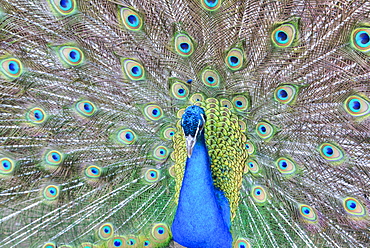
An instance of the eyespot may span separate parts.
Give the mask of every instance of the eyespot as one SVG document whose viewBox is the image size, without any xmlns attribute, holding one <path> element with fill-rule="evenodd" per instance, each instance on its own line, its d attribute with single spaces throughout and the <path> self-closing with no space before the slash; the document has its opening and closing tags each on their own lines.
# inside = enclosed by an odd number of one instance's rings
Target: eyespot
<svg viewBox="0 0 370 248">
<path fill-rule="evenodd" d="M 97 109 L 95 105 L 95 104 L 90 101 L 86 100 L 81 100 L 83 101 L 80 101 L 75 104 L 75 108 L 79 114 L 85 117 L 90 117 L 94 115 L 96 113 Z"/>
<path fill-rule="evenodd" d="M 95 165 L 92 165 L 88 166 L 85 170 L 85 176 L 92 179 L 96 179 L 99 178 L 102 174 L 102 169 L 99 167 Z"/>
<path fill-rule="evenodd" d="M 233 70 L 234 71 L 238 70 L 242 68 L 244 59 L 242 50 L 238 48 L 232 48 L 228 53 L 225 59 L 225 62 L 229 69 Z"/>
<path fill-rule="evenodd" d="M 162 135 L 165 139 L 170 140 L 172 140 L 176 132 L 176 129 L 171 127 L 168 127 L 163 130 Z"/>
<path fill-rule="evenodd" d="M 250 244 L 246 239 L 242 238 L 238 238 L 233 245 L 233 248 L 249 248 L 251 247 Z"/>
<path fill-rule="evenodd" d="M 60 56 L 65 63 L 69 66 L 76 66 L 81 65 L 84 61 L 84 55 L 82 51 L 79 48 L 70 46 L 64 46 L 59 48 L 59 52 Z"/>
<path fill-rule="evenodd" d="M 47 116 L 45 112 L 42 108 L 35 107 L 28 111 L 26 115 L 27 120 L 33 123 L 34 124 L 41 124 L 46 121 Z"/>
<path fill-rule="evenodd" d="M 205 85 L 213 88 L 215 87 L 219 87 L 221 79 L 220 75 L 217 72 L 217 71 L 209 69 L 207 69 L 203 71 L 201 75 L 202 81 Z"/>
<path fill-rule="evenodd" d="M 281 157 L 279 158 L 278 158 L 276 162 L 275 161 L 278 170 L 283 174 L 289 175 L 295 173 L 297 168 L 295 163 L 293 162 L 294 161 L 285 157 Z"/>
<path fill-rule="evenodd" d="M 122 129 L 124 130 L 120 130 L 117 135 L 118 141 L 123 144 L 128 145 L 132 144 L 136 141 L 137 137 L 134 131 L 130 129 Z"/>
<path fill-rule="evenodd" d="M 62 15 L 70 15 L 74 14 L 77 10 L 77 6 L 75 0 L 49 0 L 53 8 L 56 12 L 57 14 Z"/>
<path fill-rule="evenodd" d="M 194 51 L 194 46 L 193 42 L 188 35 L 187 35 L 183 33 L 180 33 L 175 36 L 175 43 L 174 41 L 175 50 L 180 56 L 187 57 L 191 55 Z"/>
<path fill-rule="evenodd" d="M 47 242 L 49 243 L 45 243 L 42 247 L 43 248 L 57 248 L 56 244 L 52 242 Z"/>
<path fill-rule="evenodd" d="M 246 148 L 249 155 L 251 155 L 255 153 L 255 147 L 253 143 L 249 141 L 247 143 L 246 141 L 245 148 Z"/>
<path fill-rule="evenodd" d="M 85 243 L 81 243 L 80 247 L 83 248 L 95 248 L 93 244 L 89 242 L 83 242 Z M 74 248 L 70 246 L 63 246 L 61 247 L 68 248 L 66 247 L 70 248 Z M 59 246 L 57 247 L 59 248 Z"/>
<path fill-rule="evenodd" d="M 251 190 L 251 195 L 253 199 L 256 203 L 265 203 L 267 201 L 267 197 L 266 190 L 261 186 L 253 186 Z"/>
<path fill-rule="evenodd" d="M 23 66 L 19 59 L 12 58 L 8 58 L 1 61 L 1 66 L 0 70 L 2 73 L 6 78 L 6 79 L 13 80 L 20 77 L 23 72 Z"/>
<path fill-rule="evenodd" d="M 349 214 L 358 217 L 362 217 L 366 215 L 366 211 L 362 204 L 356 199 L 352 197 L 348 197 L 344 199 L 343 200 L 343 207 L 347 214 Z"/>
<path fill-rule="evenodd" d="M 247 167 L 252 174 L 256 174 L 259 173 L 260 169 L 260 168 L 259 164 L 254 160 L 251 159 L 247 160 Z"/>
<path fill-rule="evenodd" d="M 145 175 L 144 177 L 147 182 L 152 183 L 157 182 L 159 180 L 160 176 L 160 171 L 155 169 L 148 169 L 147 171 L 146 169 Z"/>
<path fill-rule="evenodd" d="M 296 89 L 293 85 L 282 85 L 277 88 L 274 93 L 274 99 L 279 102 L 284 104 L 288 104 L 293 103 L 296 97 L 297 90 Z"/>
<path fill-rule="evenodd" d="M 205 98 L 203 94 L 199 93 L 196 93 L 192 95 L 190 99 L 192 103 L 203 102 L 204 102 Z"/>
<path fill-rule="evenodd" d="M 129 79 L 135 81 L 145 80 L 145 70 L 143 66 L 138 62 L 134 60 L 130 59 L 124 59 L 122 60 L 123 68 L 124 72 L 128 80 Z"/>
<path fill-rule="evenodd" d="M 306 221 L 311 222 L 316 222 L 317 220 L 317 215 L 313 208 L 307 205 L 302 205 L 304 204 L 300 205 L 299 206 L 299 212 L 300 214 Z"/>
<path fill-rule="evenodd" d="M 157 105 L 153 104 L 149 104 L 144 107 L 144 112 L 145 116 L 151 120 L 156 121 L 162 118 L 163 116 L 163 110 Z"/>
<path fill-rule="evenodd" d="M 152 243 L 148 240 L 144 240 L 142 244 L 143 244 L 144 247 L 149 247 L 147 248 L 152 247 L 151 244 Z"/>
<path fill-rule="evenodd" d="M 363 98 L 357 95 L 351 95 L 353 96 L 349 96 L 344 102 L 344 108 L 346 111 L 346 112 L 355 117 L 368 117 L 370 114 L 370 102 Z"/>
<path fill-rule="evenodd" d="M 2 157 L 4 158 L 0 158 L 0 178 L 2 174 L 4 176 L 12 175 L 14 173 L 16 165 L 15 161 L 7 157 Z"/>
<path fill-rule="evenodd" d="M 127 247 L 127 241 L 125 237 L 121 236 L 114 236 L 113 238 L 109 240 L 108 244 L 108 248 L 123 248 Z"/>
<path fill-rule="evenodd" d="M 165 146 L 159 146 L 154 149 L 153 154 L 154 158 L 158 160 L 163 160 L 167 158 L 168 156 L 169 151 L 168 150 Z"/>
<path fill-rule="evenodd" d="M 99 238 L 103 240 L 107 240 L 114 236 L 114 229 L 112 224 L 110 223 L 105 223 L 101 225 L 98 230 L 98 234 Z"/>
<path fill-rule="evenodd" d="M 60 190 L 59 186 L 57 185 L 48 185 L 43 189 L 42 193 L 43 197 L 46 201 L 54 201 L 58 199 L 59 198 Z"/>
<path fill-rule="evenodd" d="M 272 33 L 271 38 L 273 43 L 276 47 L 283 48 L 291 46 L 293 42 L 296 38 L 296 29 L 294 25 L 290 24 L 283 24 L 275 29 Z"/>
<path fill-rule="evenodd" d="M 256 127 L 256 132 L 259 137 L 265 140 L 271 139 L 273 136 L 275 132 L 275 131 L 274 127 L 270 124 L 266 122 L 259 122 Z"/>
<path fill-rule="evenodd" d="M 160 241 L 165 241 L 169 239 L 171 235 L 168 226 L 164 223 L 160 223 L 153 225 L 153 226 L 151 230 L 151 235 L 155 240 Z"/>
<path fill-rule="evenodd" d="M 221 5 L 222 0 L 201 0 L 202 7 L 206 10 L 210 11 L 214 11 L 218 9 Z"/>
<path fill-rule="evenodd" d="M 175 165 L 172 165 L 168 170 L 169 173 L 171 177 L 176 178 L 176 176 Z M 173 152 L 171 155 L 174 154 Z"/>
<path fill-rule="evenodd" d="M 361 52 L 366 53 L 370 51 L 370 28 L 364 27 L 360 27 L 362 28 L 357 28 L 352 32 L 351 39 L 351 45 L 357 50 Z"/>
<path fill-rule="evenodd" d="M 340 147 L 330 143 L 324 143 L 319 146 L 319 150 L 320 154 L 322 157 L 330 162 L 336 162 L 336 163 L 345 161 L 344 160 L 344 154 Z"/>
<path fill-rule="evenodd" d="M 185 84 L 178 81 L 177 81 L 171 84 L 171 92 L 172 96 L 176 98 L 176 99 L 183 100 L 187 99 L 189 95 L 189 88 Z"/>
<path fill-rule="evenodd" d="M 220 106 L 230 109 L 232 109 L 233 105 L 229 100 L 225 99 L 221 99 L 220 102 Z"/>
<path fill-rule="evenodd" d="M 58 151 L 54 150 L 51 150 L 45 154 L 45 161 L 48 165 L 57 166 L 63 162 L 64 157 L 62 153 Z"/>
<path fill-rule="evenodd" d="M 234 106 L 236 110 L 241 112 L 245 110 L 249 107 L 249 101 L 247 97 L 242 95 L 238 96 L 235 96 L 232 100 Z"/>
<path fill-rule="evenodd" d="M 125 27 L 130 30 L 133 31 L 137 31 L 141 29 L 143 25 L 143 23 L 142 19 L 138 14 L 138 13 L 128 8 L 121 8 L 121 15 L 122 21 Z"/>
<path fill-rule="evenodd" d="M 241 130 L 241 132 L 245 132 L 246 130 L 246 123 L 243 121 L 242 120 L 238 120 L 239 125 Z"/>
<path fill-rule="evenodd" d="M 126 238 L 127 240 L 126 242 L 127 246 L 134 248 L 138 247 L 138 238 L 132 235 L 131 235 Z"/>
</svg>

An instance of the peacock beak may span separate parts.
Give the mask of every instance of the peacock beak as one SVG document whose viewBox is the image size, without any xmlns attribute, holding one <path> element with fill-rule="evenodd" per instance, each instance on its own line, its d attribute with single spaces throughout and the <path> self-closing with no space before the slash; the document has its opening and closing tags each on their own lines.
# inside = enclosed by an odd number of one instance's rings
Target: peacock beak
<svg viewBox="0 0 370 248">
<path fill-rule="evenodd" d="M 190 158 L 192 154 L 196 141 L 196 138 L 190 135 L 186 136 L 185 135 L 186 141 L 186 146 L 188 158 Z"/>
</svg>

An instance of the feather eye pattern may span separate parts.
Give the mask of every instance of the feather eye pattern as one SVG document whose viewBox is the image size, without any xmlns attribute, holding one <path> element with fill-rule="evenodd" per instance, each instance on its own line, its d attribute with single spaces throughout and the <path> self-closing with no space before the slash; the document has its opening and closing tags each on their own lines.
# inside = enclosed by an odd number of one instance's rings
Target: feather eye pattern
<svg viewBox="0 0 370 248">
<path fill-rule="evenodd" d="M 297 1 L 177 0 L 86 1 L 68 0 L 26 1 L 0 0 L 0 204 L 0 247 L 176 247 L 179 240 L 173 224 L 187 189 L 192 188 L 195 196 L 189 199 L 194 226 L 214 220 L 208 215 L 213 208 L 203 212 L 194 207 L 197 203 L 201 206 L 209 203 L 209 197 L 201 197 L 205 190 L 196 188 L 201 172 L 189 174 L 195 181 L 188 183 L 190 135 L 186 138 L 182 120 L 189 106 L 198 106 L 205 111 L 196 121 L 197 139 L 203 139 L 206 152 L 205 161 L 197 163 L 198 169 L 209 161 L 207 175 L 221 220 L 231 237 L 227 244 L 203 245 L 223 239 L 212 224 L 185 233 L 198 239 L 192 247 L 354 247 L 366 248 L 370 242 L 369 162 L 370 158 L 370 78 L 369 69 L 370 39 L 370 5 L 368 1 Z M 208 230 L 212 235 L 203 235 Z"/>
</svg>

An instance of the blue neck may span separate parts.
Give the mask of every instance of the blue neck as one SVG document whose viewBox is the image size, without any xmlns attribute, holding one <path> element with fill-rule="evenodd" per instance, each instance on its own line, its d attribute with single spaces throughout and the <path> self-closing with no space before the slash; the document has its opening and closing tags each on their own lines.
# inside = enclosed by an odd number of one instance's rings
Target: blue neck
<svg viewBox="0 0 370 248">
<path fill-rule="evenodd" d="M 227 248 L 231 247 L 232 239 L 229 229 L 229 221 L 224 221 L 230 218 L 228 213 L 225 218 L 225 210 L 220 205 L 225 205 L 220 200 L 219 192 L 215 189 L 211 175 L 210 160 L 205 142 L 204 133 L 203 131 L 195 144 L 191 158 L 187 158 L 185 172 L 180 193 L 178 207 L 172 227 L 172 232 L 174 240 L 180 244 L 189 248 L 206 247 L 214 247 Z M 223 196 L 221 200 L 226 200 L 226 197 Z M 230 211 L 228 207 L 226 211 Z"/>
</svg>

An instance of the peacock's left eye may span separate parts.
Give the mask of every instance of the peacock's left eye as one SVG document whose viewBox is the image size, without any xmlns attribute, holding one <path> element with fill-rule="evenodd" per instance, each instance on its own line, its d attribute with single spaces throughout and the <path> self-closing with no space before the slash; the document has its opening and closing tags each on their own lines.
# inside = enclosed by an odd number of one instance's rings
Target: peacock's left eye
<svg viewBox="0 0 370 248">
<path fill-rule="evenodd" d="M 65 63 L 69 66 L 76 66 L 81 65 L 84 61 L 84 55 L 80 48 L 69 46 L 64 46 L 59 48 L 59 52 L 60 56 Z"/>
<path fill-rule="evenodd" d="M 175 47 L 175 51 L 180 55 L 184 57 L 187 57 L 191 55 L 194 51 L 194 44 L 193 42 L 187 34 L 182 33 L 175 35 L 175 43 L 174 41 Z"/>
<path fill-rule="evenodd" d="M 366 27 L 361 27 L 363 28 L 357 28 L 352 32 L 351 39 L 351 45 L 358 51 L 366 53 L 370 51 L 370 28 Z"/>
<path fill-rule="evenodd" d="M 228 53 L 225 59 L 225 62 L 229 69 L 233 70 L 234 71 L 241 69 L 243 65 L 244 58 L 242 50 L 238 48 L 232 48 Z"/>
<path fill-rule="evenodd" d="M 283 48 L 291 46 L 296 36 L 296 29 L 294 25 L 290 24 L 283 24 L 275 29 L 272 33 L 271 37 L 273 44 L 277 47 Z"/>
<path fill-rule="evenodd" d="M 81 100 L 83 101 L 80 101 L 75 104 L 75 108 L 79 114 L 85 117 L 90 117 L 94 115 L 96 113 L 97 109 L 95 105 L 95 104 L 90 101 L 86 100 Z"/>
<path fill-rule="evenodd" d="M 6 79 L 13 80 L 19 77 L 20 77 L 23 72 L 23 66 L 20 60 L 13 58 L 9 58 L 1 61 L 0 62 L 1 65 L 0 70 L 5 77 Z"/>
<path fill-rule="evenodd" d="M 142 28 L 143 24 L 142 18 L 140 17 L 138 13 L 131 9 L 127 8 L 121 8 L 121 18 L 123 23 L 126 28 L 132 31 L 137 31 L 141 29 Z"/>
</svg>

